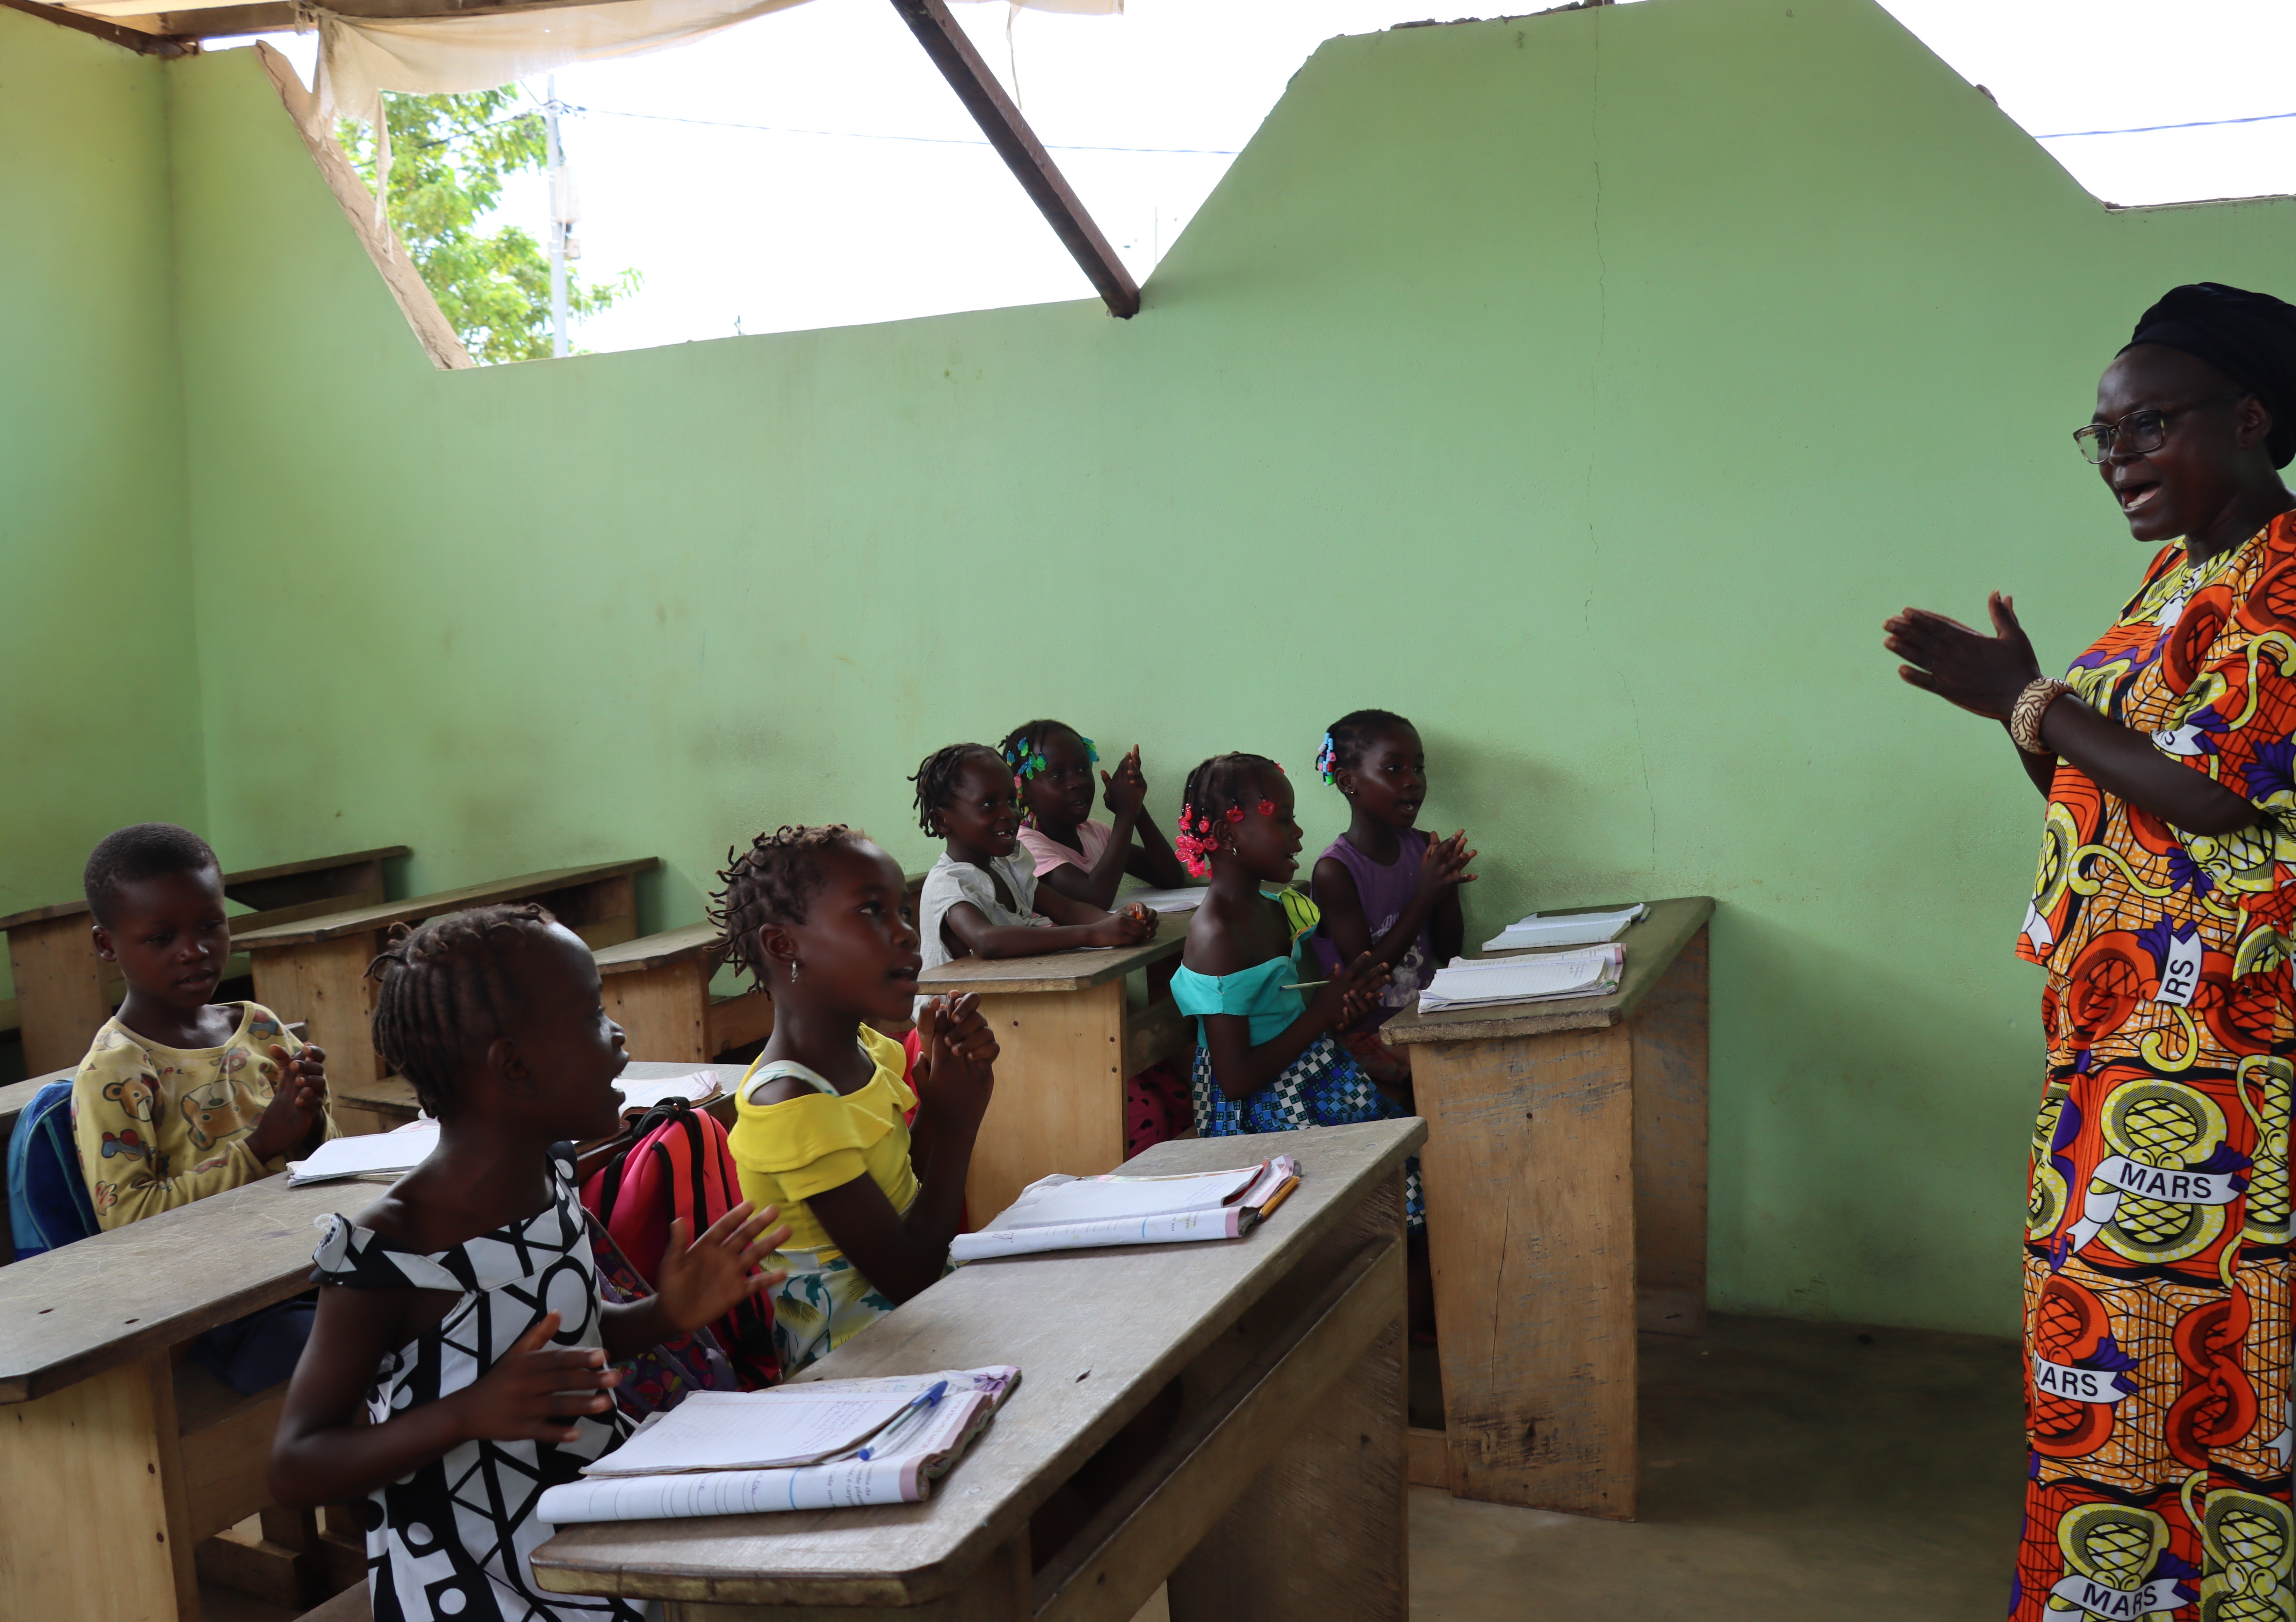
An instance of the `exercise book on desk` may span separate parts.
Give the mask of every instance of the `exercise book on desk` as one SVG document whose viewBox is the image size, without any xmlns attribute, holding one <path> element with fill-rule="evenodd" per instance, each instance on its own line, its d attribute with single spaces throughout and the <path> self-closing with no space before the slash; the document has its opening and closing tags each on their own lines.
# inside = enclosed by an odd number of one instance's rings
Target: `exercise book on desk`
<svg viewBox="0 0 2296 1622">
<path fill-rule="evenodd" d="M 1420 997 L 1418 1006 L 1423 1014 L 1447 1008 L 1559 1000 L 1606 995 L 1617 988 L 1623 969 L 1624 950 L 1614 943 L 1577 950 L 1540 955 L 1472 960 L 1457 959 L 1437 972 Z"/>
<path fill-rule="evenodd" d="M 951 1258 L 965 1263 L 1046 1251 L 1146 1243 L 1185 1242 L 1239 1238 L 1275 1209 L 1300 1180 L 1298 1162 L 1288 1155 L 1228 1171 L 1168 1176 L 1128 1176 L 1120 1173 L 1082 1178 L 1055 1173 L 1027 1186 L 1011 1206 L 980 1231 L 958 1235 L 951 1243 Z"/>
<path fill-rule="evenodd" d="M 1597 912 L 1546 915 L 1533 913 L 1506 927 L 1499 935 L 1484 943 L 1484 951 L 1492 952 L 1587 946 L 1611 941 L 1647 913 L 1647 905 L 1637 904 L 1628 907 Z"/>
<path fill-rule="evenodd" d="M 548 1488 L 537 1504 L 537 1518 L 552 1524 L 745 1513 L 920 1502 L 986 1425 L 1020 1380 L 1017 1367 L 996 1366 L 913 1376 L 797 1383 L 754 1392 L 693 1392 L 675 1408 L 651 1415 L 621 1446 L 584 1468 L 584 1479 Z"/>
<path fill-rule="evenodd" d="M 639 1080 L 623 1077 L 614 1085 L 625 1096 L 619 1110 L 626 1115 L 635 1110 L 648 1110 L 679 1096 L 698 1106 L 716 1096 L 720 1087 L 716 1074 L 706 1070 L 685 1076 L 660 1080 Z"/>
<path fill-rule="evenodd" d="M 424 1160 L 437 1145 L 439 1128 L 437 1119 L 424 1116 L 388 1132 L 351 1135 L 327 1140 L 309 1157 L 287 1163 L 287 1181 L 291 1186 L 343 1180 L 379 1177 L 394 1180 Z"/>
</svg>

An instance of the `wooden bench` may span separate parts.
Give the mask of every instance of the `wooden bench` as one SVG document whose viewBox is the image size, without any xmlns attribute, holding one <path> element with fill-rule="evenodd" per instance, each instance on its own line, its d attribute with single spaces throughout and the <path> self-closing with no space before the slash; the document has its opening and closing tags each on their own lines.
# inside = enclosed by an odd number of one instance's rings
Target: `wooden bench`
<svg viewBox="0 0 2296 1622">
<path fill-rule="evenodd" d="M 975 993 L 1000 1044 L 994 1094 L 977 1141 L 966 1192 L 972 1219 L 983 1223 L 1005 1208 L 1027 1184 L 1054 1171 L 1086 1176 L 1109 1171 L 1124 1161 L 1124 1084 L 1130 1076 L 1190 1046 L 1193 1026 L 1171 1002 L 1168 988 L 1193 913 L 1160 914 L 1158 933 L 1142 945 L 1003 959 L 960 958 L 924 972 L 918 987 L 926 995 Z M 1127 990 L 1127 976 L 1144 970 L 1148 1000 L 1136 1007 Z"/>
<path fill-rule="evenodd" d="M 625 1030 L 629 1053 L 651 1061 L 704 1062 L 736 1047 L 764 1040 L 773 1029 L 773 1003 L 760 989 L 719 998 L 712 994 L 709 983 L 720 963 L 721 938 L 715 926 L 705 922 L 599 949 L 594 954 L 602 978 L 607 1012 Z"/>
<path fill-rule="evenodd" d="M 1626 965 L 1619 990 L 1604 998 L 1402 1014 L 1382 1028 L 1388 1041 L 1411 1048 L 1416 1102 L 1430 1132 L 1422 1161 L 1434 1278 L 1446 1424 L 1439 1444 L 1450 1490 L 1467 1498 L 1622 1520 L 1635 1517 L 1637 1488 L 1637 1330 L 1693 1336 L 1704 1332 L 1707 1226 L 1708 925 L 1711 898 L 1660 900 L 1621 937 Z"/>
<path fill-rule="evenodd" d="M 679 1520 L 590 1524 L 562 1529 L 534 1555 L 536 1581 L 551 1592 L 666 1600 L 685 1622 L 819 1622 L 867 1610 L 913 1622 L 1128 1622 L 1166 1584 L 1173 1622 L 1403 1622 L 1407 1614 L 1400 1164 L 1426 1135 L 1423 1122 L 1402 1120 L 1259 1137 L 1164 1143 L 1132 1162 L 1144 1174 L 1217 1169 L 1281 1151 L 1303 1162 L 1304 1184 L 1270 1222 L 1240 1241 L 1045 1255 L 964 1266 L 799 1376 L 801 1381 L 1013 1363 L 1023 1378 L 1002 1412 L 926 1502 L 911 1505 Z M 1143 1463 L 1105 1479 L 1103 1447 L 1135 1419 L 1160 1410 L 1168 1428 Z M 1066 1488 L 1091 1490 L 1097 1511 L 1054 1548 L 1031 1540 L 1053 1523 L 1035 1516 Z"/>
<path fill-rule="evenodd" d="M 421 1114 L 421 1105 L 411 1083 L 396 1075 L 345 1085 L 331 1084 L 331 1105 L 340 1128 L 346 1135 L 390 1130 L 412 1121 Z M 667 1080 L 709 1069 L 719 1077 L 721 1091 L 709 1106 L 730 1129 L 734 1120 L 733 1094 L 747 1067 L 736 1064 L 698 1064 L 688 1061 L 673 1063 L 632 1060 L 622 1076 L 624 1081 Z"/>
<path fill-rule="evenodd" d="M 118 973 L 94 954 L 86 901 L 79 898 L 0 917 L 0 930 L 6 932 L 27 1073 L 76 1065 L 119 1002 Z M 226 897 L 255 911 L 233 920 L 234 936 L 348 907 L 379 904 L 385 898 L 382 864 L 411 854 L 403 845 L 225 873 Z"/>
<path fill-rule="evenodd" d="M 648 858 L 564 868 L 393 902 L 330 911 L 234 936 L 234 944 L 252 955 L 256 999 L 285 1019 L 308 1021 L 308 1039 L 327 1050 L 330 1081 L 340 1088 L 383 1076 L 372 1044 L 369 1024 L 373 987 L 365 972 L 393 925 L 501 902 L 539 901 L 594 949 L 629 941 L 637 935 L 634 875 L 657 867 L 657 858 Z"/>
<path fill-rule="evenodd" d="M 308 1290 L 315 1217 L 331 1211 L 360 1213 L 381 1187 L 358 1182 L 293 1189 L 275 1176 L 0 1269 L 0 1581 L 5 1581 L 9 1613 L 57 1621 L 196 1618 L 199 1544 L 266 1508 L 268 1454 L 285 1387 L 242 1398 L 176 1357 L 199 1333 Z"/>
</svg>

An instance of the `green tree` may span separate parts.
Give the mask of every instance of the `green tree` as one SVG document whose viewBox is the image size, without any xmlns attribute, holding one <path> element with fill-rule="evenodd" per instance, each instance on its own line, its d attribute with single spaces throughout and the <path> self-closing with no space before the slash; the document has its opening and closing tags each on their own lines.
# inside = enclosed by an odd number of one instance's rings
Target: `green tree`
<svg viewBox="0 0 2296 1622">
<path fill-rule="evenodd" d="M 392 146 L 387 214 L 423 280 L 473 357 L 487 364 L 545 357 L 553 353 L 550 275 L 547 253 L 535 237 L 515 225 L 481 234 L 475 223 L 497 207 L 507 175 L 547 168 L 544 116 L 537 111 L 519 111 L 515 87 L 504 88 L 443 95 L 388 94 L 385 99 Z M 577 319 L 597 313 L 639 289 L 639 273 L 630 268 L 603 283 L 585 284 L 569 266 L 569 316 Z M 344 121 L 338 137 L 373 189 L 376 177 L 376 140 L 364 125 Z"/>
</svg>

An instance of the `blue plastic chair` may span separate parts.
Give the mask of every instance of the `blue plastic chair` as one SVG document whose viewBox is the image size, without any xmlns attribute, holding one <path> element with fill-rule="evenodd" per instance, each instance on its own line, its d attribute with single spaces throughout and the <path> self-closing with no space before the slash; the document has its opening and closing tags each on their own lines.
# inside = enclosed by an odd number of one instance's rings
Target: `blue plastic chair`
<svg viewBox="0 0 2296 1622">
<path fill-rule="evenodd" d="M 67 1077 L 41 1086 L 20 1114 L 7 1146 L 6 1174 L 9 1217 L 18 1261 L 97 1233 L 99 1225 L 79 1166 L 70 1118 L 73 1079 Z"/>
</svg>

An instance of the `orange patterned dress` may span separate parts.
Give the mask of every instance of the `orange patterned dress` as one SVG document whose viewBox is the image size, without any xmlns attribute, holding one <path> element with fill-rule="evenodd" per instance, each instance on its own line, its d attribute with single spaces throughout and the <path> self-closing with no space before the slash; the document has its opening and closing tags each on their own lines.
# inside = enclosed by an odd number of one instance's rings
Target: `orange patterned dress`
<svg viewBox="0 0 2296 1622">
<path fill-rule="evenodd" d="M 2067 672 L 2079 697 L 2259 807 L 2257 824 L 2222 839 L 2186 833 L 2102 791 L 2081 771 L 2061 762 L 2053 782 L 2036 891 L 2017 949 L 2047 970 L 2043 1007 L 2049 1066 L 2033 1138 L 2024 1286 L 2030 1479 L 2011 1615 L 2023 1622 L 2167 1617 L 2177 1622 L 2287 1622 L 2296 1612 L 2292 1580 L 2290 1177 L 2292 1053 L 2291 915 L 2296 909 L 2296 514 L 2284 514 L 2243 545 L 2194 569 L 2179 545 L 2163 550 L 2117 621 Z"/>
</svg>

